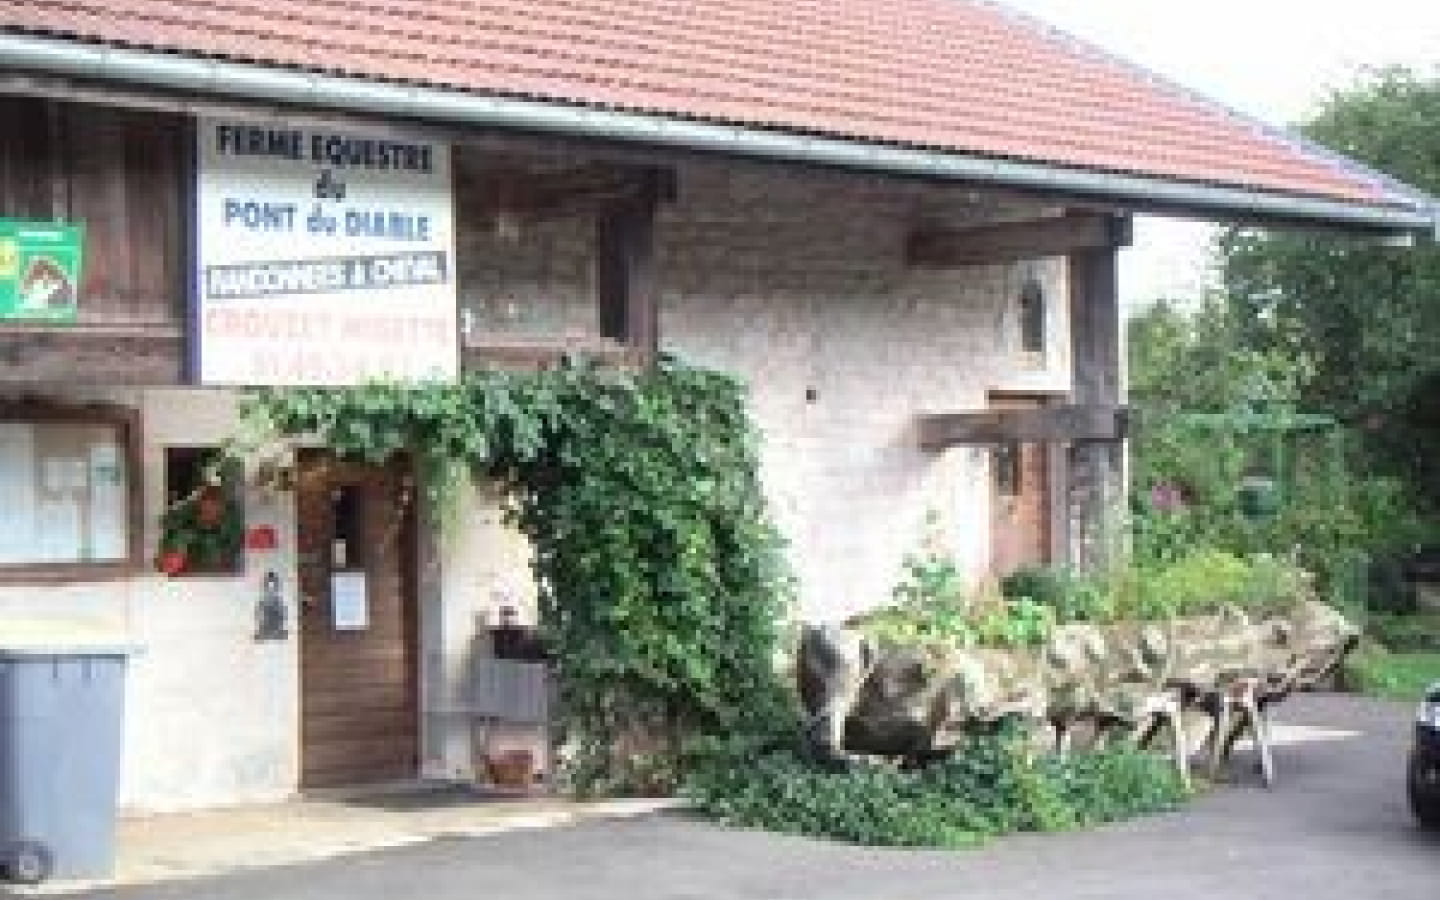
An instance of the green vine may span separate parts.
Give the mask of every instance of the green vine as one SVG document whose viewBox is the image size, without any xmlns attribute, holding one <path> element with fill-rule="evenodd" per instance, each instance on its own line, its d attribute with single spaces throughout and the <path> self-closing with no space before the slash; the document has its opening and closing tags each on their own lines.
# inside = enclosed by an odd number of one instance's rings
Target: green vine
<svg viewBox="0 0 1440 900">
<path fill-rule="evenodd" d="M 244 429 L 274 436 L 314 435 L 339 454 L 379 463 L 400 452 L 415 459 L 433 511 L 452 508 L 469 478 L 498 479 L 512 498 L 509 515 L 533 545 L 543 635 L 556 662 L 562 720 L 573 755 L 570 770 L 577 790 L 669 789 L 678 780 L 688 738 L 760 730 L 772 722 L 784 699 L 772 662 L 791 587 L 777 534 L 768 520 L 757 470 L 756 443 L 739 382 L 725 375 L 665 362 L 648 372 L 631 373 L 574 365 L 543 372 L 478 371 L 453 384 L 373 384 L 347 389 L 273 389 L 255 392 L 244 405 Z"/>
</svg>

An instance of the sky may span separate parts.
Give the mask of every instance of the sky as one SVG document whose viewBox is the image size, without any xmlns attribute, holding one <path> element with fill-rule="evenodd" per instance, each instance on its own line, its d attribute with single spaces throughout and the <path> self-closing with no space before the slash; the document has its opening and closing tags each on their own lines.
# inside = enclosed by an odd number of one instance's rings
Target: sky
<svg viewBox="0 0 1440 900">
<path fill-rule="evenodd" d="M 1440 0 L 1095 0 L 1001 0 L 1009 5 L 1131 60 L 1233 108 L 1275 124 L 1288 125 L 1308 118 L 1329 90 L 1352 83 L 1363 68 L 1402 64 L 1440 76 Z M 1132 308 L 1162 297 L 1183 301 L 1193 299 L 1205 288 L 1210 228 L 1201 224 L 1143 217 L 1136 222 L 1135 245 L 1121 256 L 1121 292 L 1123 301 Z"/>
</svg>

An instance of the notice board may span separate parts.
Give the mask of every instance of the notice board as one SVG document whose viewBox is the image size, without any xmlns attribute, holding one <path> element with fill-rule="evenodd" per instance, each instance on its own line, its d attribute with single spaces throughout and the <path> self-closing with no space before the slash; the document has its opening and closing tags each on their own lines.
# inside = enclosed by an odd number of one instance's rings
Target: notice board
<svg viewBox="0 0 1440 900">
<path fill-rule="evenodd" d="M 226 385 L 351 385 L 373 380 L 451 380 L 459 372 L 452 195 L 449 146 L 433 142 L 398 139 L 388 134 L 343 133 L 281 126 L 274 123 L 202 119 L 198 127 L 196 320 L 199 382 Z"/>
<path fill-rule="evenodd" d="M 84 225 L 0 218 L 0 320 L 15 321 L 73 322 L 77 315 L 84 251 Z"/>
</svg>

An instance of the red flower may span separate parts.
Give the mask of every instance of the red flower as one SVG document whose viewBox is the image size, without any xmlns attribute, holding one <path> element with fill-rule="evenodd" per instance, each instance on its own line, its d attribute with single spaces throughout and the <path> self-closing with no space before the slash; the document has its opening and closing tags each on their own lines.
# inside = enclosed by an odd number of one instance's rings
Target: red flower
<svg viewBox="0 0 1440 900">
<path fill-rule="evenodd" d="M 214 487 L 207 487 L 199 496 L 196 502 L 196 518 L 201 527 L 208 528 L 214 528 L 219 524 L 225 511 L 225 499 L 218 489 Z"/>
<path fill-rule="evenodd" d="M 162 552 L 157 561 L 157 565 L 160 571 L 169 576 L 177 575 L 185 569 L 187 562 L 186 553 L 176 550 Z"/>
</svg>

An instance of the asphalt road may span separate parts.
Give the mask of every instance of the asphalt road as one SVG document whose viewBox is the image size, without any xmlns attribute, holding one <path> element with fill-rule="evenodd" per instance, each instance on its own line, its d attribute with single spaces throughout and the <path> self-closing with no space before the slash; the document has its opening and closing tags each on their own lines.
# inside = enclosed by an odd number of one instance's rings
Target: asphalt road
<svg viewBox="0 0 1440 900">
<path fill-rule="evenodd" d="M 94 894 L 95 898 L 163 900 L 401 900 L 412 897 L 427 900 L 773 900 L 811 898 L 910 900 L 971 897 L 987 900 L 1124 900 L 1249 900 L 1255 898 L 1322 900 L 1440 899 L 1440 839 L 1414 829 L 1403 801 L 1403 757 L 1413 710 L 1402 704 L 1321 696 L 1293 698 L 1280 711 L 1279 784 L 1271 792 L 1243 783 L 1219 789 L 1180 812 L 1086 832 L 1007 838 L 973 851 L 945 852 L 861 849 L 832 843 L 721 829 L 672 814 L 556 830 L 444 841 L 292 868 L 246 873 L 214 880 Z"/>
</svg>

